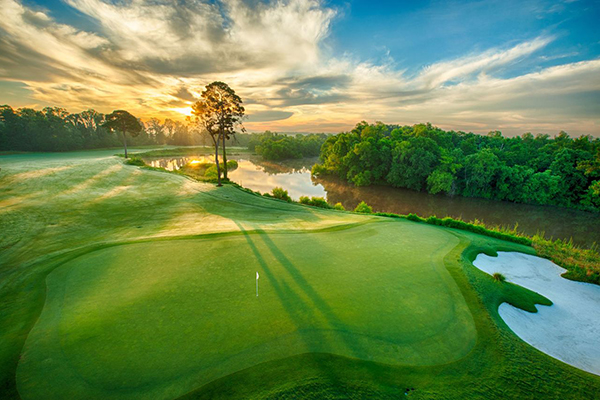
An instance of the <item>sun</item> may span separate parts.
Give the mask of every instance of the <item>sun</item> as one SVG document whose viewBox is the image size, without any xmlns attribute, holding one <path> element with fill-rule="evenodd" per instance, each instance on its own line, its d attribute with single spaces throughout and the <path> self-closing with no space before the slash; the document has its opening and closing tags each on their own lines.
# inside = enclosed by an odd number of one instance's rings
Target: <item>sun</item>
<svg viewBox="0 0 600 400">
<path fill-rule="evenodd" d="M 175 108 L 172 109 L 172 110 L 177 112 L 186 116 L 192 116 L 192 111 L 193 111 L 191 106 L 187 106 L 189 107 Z"/>
</svg>

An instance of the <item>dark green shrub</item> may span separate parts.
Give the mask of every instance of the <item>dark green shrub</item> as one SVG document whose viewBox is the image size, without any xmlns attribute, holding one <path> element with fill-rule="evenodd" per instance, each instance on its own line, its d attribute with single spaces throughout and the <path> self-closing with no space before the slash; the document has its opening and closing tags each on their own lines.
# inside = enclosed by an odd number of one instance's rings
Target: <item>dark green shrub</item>
<svg viewBox="0 0 600 400">
<path fill-rule="evenodd" d="M 345 209 L 343 205 L 339 202 L 337 203 L 332 207 L 336 210 L 344 211 Z"/>
<path fill-rule="evenodd" d="M 209 178 L 217 178 L 217 169 L 216 164 L 212 164 L 211 166 L 206 169 L 204 173 L 204 177 Z"/>
<path fill-rule="evenodd" d="M 227 167 L 228 171 L 232 171 L 238 168 L 238 162 L 235 160 L 228 160 L 227 163 Z"/>
<path fill-rule="evenodd" d="M 317 207 L 328 209 L 330 209 L 333 207 L 332 206 L 328 204 L 326 200 L 322 197 L 312 197 L 310 201 L 310 205 Z"/>
<path fill-rule="evenodd" d="M 443 224 L 443 220 L 434 216 L 429 216 L 425 221 L 426 223 L 434 225 L 442 226 Z"/>
<path fill-rule="evenodd" d="M 320 164 L 314 164 L 311 170 L 311 174 L 316 176 L 327 173 L 327 169 L 324 165 Z"/>
<path fill-rule="evenodd" d="M 425 220 L 417 215 L 413 213 L 409 213 L 406 217 L 406 219 L 417 222 L 424 222 Z"/>
<path fill-rule="evenodd" d="M 506 279 L 504 275 L 498 272 L 495 272 L 492 276 L 495 281 L 500 282 L 504 282 Z"/>
<path fill-rule="evenodd" d="M 380 216 L 391 218 L 397 218 L 395 219 L 404 218 L 406 217 L 403 215 L 396 214 L 392 213 L 378 212 L 373 214 Z"/>
<path fill-rule="evenodd" d="M 141 157 L 136 156 L 132 156 L 131 158 L 126 159 L 125 164 L 129 165 L 140 166 L 145 166 L 146 164 Z"/>
<path fill-rule="evenodd" d="M 362 201 L 362 202 L 358 204 L 354 210 L 354 212 L 362 213 L 366 214 L 370 214 L 373 212 L 372 207 L 367 204 L 366 202 Z"/>
<path fill-rule="evenodd" d="M 301 196 L 299 200 L 300 203 L 302 204 L 323 208 L 330 209 L 332 208 L 323 197 L 313 197 L 309 198 L 308 196 Z"/>
<path fill-rule="evenodd" d="M 288 191 L 283 189 L 279 187 L 275 187 L 272 191 L 272 197 L 289 202 L 293 201 L 292 200 L 288 193 Z"/>
</svg>

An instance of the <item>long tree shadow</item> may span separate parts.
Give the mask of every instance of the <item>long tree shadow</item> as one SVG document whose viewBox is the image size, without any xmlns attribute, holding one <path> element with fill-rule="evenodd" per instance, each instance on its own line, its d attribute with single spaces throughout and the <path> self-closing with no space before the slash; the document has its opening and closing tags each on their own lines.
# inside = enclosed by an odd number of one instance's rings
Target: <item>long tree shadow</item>
<svg viewBox="0 0 600 400">
<path fill-rule="evenodd" d="M 279 282 L 258 249 L 251 236 L 243 227 L 239 222 L 235 222 L 244 236 L 254 256 L 260 265 L 264 274 L 267 278 L 274 289 L 284 308 L 298 329 L 298 331 L 310 326 L 309 313 L 312 308 L 284 281 Z M 335 371 L 323 365 L 321 371 L 332 383 L 337 384 L 341 382 Z M 326 338 L 319 329 L 313 329 L 310 334 L 314 337 L 313 342 L 324 343 Z M 312 345 L 311 341 L 300 332 L 299 336 L 304 342 L 308 353 Z"/>
<path fill-rule="evenodd" d="M 295 282 L 309 298 L 319 312 L 323 315 L 331 329 L 331 331 L 337 333 L 339 338 L 355 358 L 364 359 L 368 352 L 360 345 L 358 341 L 352 340 L 345 334 L 350 332 L 349 327 L 337 316 L 333 310 L 325 300 L 312 286 L 306 279 L 301 272 L 281 250 L 276 245 L 266 232 L 259 229 L 257 231 L 264 242 L 278 261 L 288 272 Z"/>
</svg>

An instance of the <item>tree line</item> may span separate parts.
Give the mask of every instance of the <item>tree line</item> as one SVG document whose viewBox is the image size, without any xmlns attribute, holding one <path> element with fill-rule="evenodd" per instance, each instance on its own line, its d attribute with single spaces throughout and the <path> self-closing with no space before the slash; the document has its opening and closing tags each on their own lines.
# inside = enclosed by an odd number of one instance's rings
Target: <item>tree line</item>
<svg viewBox="0 0 600 400">
<path fill-rule="evenodd" d="M 62 108 L 54 107 L 48 107 L 38 110 L 27 108 L 14 109 L 6 104 L 0 107 L 0 151 L 30 151 L 49 152 L 118 147 L 124 145 L 118 131 L 106 126 L 108 114 L 100 113 L 92 109 L 78 113 L 73 114 Z M 188 145 L 209 144 L 208 139 L 191 124 L 167 119 L 162 123 L 155 117 L 144 123 L 140 121 L 141 130 L 137 136 L 128 137 L 129 144 L 137 146 L 144 145 Z"/>
<path fill-rule="evenodd" d="M 55 107 L 48 107 L 38 110 L 27 108 L 14 109 L 6 104 L 0 107 L 0 151 L 13 151 L 54 152 L 106 148 L 124 146 L 119 128 L 113 129 L 106 125 L 110 114 L 103 114 L 92 109 L 77 113 L 69 113 L 66 109 Z M 290 136 L 268 131 L 262 133 L 238 133 L 226 137 L 226 146 L 246 147 L 258 153 L 268 160 L 280 160 L 293 158 L 314 157 L 319 155 L 321 147 L 328 135 L 323 134 L 314 134 Z M 130 146 L 157 145 L 189 146 L 200 145 L 206 146 L 214 144 L 208 132 L 198 127 L 195 120 L 177 121 L 170 119 L 160 120 L 155 117 L 143 122 L 138 120 L 141 130 L 134 135 L 128 134 L 127 142 Z"/>
<path fill-rule="evenodd" d="M 600 211 L 600 139 L 585 135 L 573 139 L 564 131 L 552 138 L 548 135 L 526 133 L 519 137 L 509 138 L 496 131 L 481 135 L 459 131 L 445 131 L 429 124 L 419 124 L 412 126 L 387 125 L 382 123 L 370 124 L 362 122 L 350 131 L 329 137 L 321 148 L 321 163 L 313 166 L 313 174 L 334 174 L 358 186 L 378 184 L 429 192 L 543 205 L 554 205 Z"/>
</svg>

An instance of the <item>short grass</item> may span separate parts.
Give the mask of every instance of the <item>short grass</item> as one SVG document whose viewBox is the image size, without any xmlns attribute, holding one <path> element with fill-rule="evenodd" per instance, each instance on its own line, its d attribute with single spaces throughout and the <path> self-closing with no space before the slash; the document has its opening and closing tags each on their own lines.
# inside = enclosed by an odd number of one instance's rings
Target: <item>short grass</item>
<svg viewBox="0 0 600 400">
<path fill-rule="evenodd" d="M 122 160 L 100 151 L 55 155 L 23 154 L 0 157 L 0 327 L 0 373 L 2 398 L 46 399 L 62 398 L 405 398 L 404 389 L 414 387 L 408 398 L 594 398 L 600 391 L 600 379 L 552 359 L 519 340 L 498 317 L 497 306 L 504 301 L 534 312 L 536 303 L 549 304 L 545 298 L 509 283 L 499 284 L 470 264 L 477 253 L 510 250 L 533 252 L 532 248 L 448 228 L 301 206 L 249 194 L 229 185 L 219 188 L 180 176 L 124 165 Z M 255 298 L 255 271 L 260 273 L 260 297 Z"/>
</svg>

